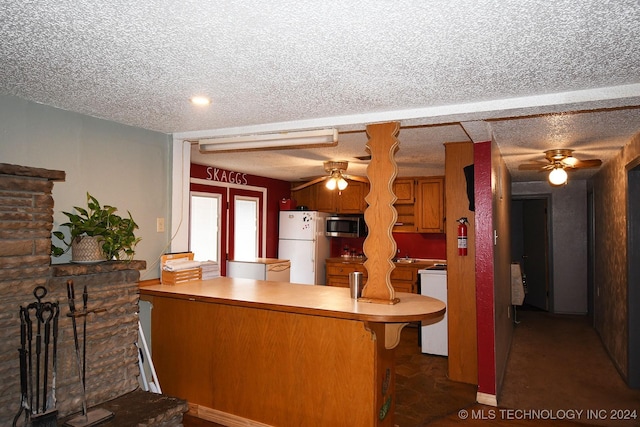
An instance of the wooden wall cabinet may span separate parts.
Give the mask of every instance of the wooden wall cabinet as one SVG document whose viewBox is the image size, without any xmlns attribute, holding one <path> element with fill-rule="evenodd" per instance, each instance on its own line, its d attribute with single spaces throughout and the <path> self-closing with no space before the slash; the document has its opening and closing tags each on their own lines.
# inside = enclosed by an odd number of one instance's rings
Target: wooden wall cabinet
<svg viewBox="0 0 640 427">
<path fill-rule="evenodd" d="M 394 194 L 396 195 L 397 199 L 394 205 L 397 212 L 397 221 L 393 228 L 393 232 L 416 232 L 416 215 L 415 178 L 398 178 L 394 181 L 393 188 Z"/>
<path fill-rule="evenodd" d="M 415 178 L 396 178 L 393 185 L 393 191 L 397 198 L 395 205 L 400 205 L 409 204 L 411 205 L 415 203 Z"/>
<path fill-rule="evenodd" d="M 349 184 L 345 190 L 328 190 L 325 185 L 325 181 L 297 191 L 292 192 L 292 198 L 296 200 L 298 206 L 307 206 L 309 210 L 316 210 L 321 212 L 334 213 L 359 214 L 364 213 L 366 206 L 365 197 L 369 190 L 369 184 L 361 182 L 348 180 Z"/>
<path fill-rule="evenodd" d="M 397 223 L 393 228 L 393 232 L 428 233 L 445 233 L 445 204 L 444 177 L 412 177 L 410 178 L 398 178 L 394 181 L 393 189 L 397 199 L 394 205 L 398 214 Z M 291 193 L 292 198 L 296 200 L 298 206 L 306 206 L 310 210 L 331 213 L 358 214 L 364 213 L 367 207 L 365 198 L 369 191 L 369 184 L 357 181 L 349 181 L 348 187 L 342 191 L 326 189 L 324 181 Z"/>
<path fill-rule="evenodd" d="M 336 195 L 339 190 L 330 190 L 325 187 L 325 182 L 321 182 L 312 186 L 315 199 L 314 200 L 315 206 L 315 210 L 322 212 L 327 212 L 332 213 L 337 211 L 337 199 Z M 349 185 L 347 189 L 351 186 Z"/>
<path fill-rule="evenodd" d="M 369 191 L 369 184 L 356 181 L 349 181 L 349 184 L 347 188 L 341 192 L 333 190 L 333 194 L 336 201 L 336 213 L 351 213 L 355 214 L 364 213 L 367 206 L 365 198 Z"/>
<path fill-rule="evenodd" d="M 296 201 L 297 206 L 306 206 L 310 210 L 316 210 L 315 203 L 315 186 L 310 186 L 297 191 L 291 191 L 291 198 Z"/>
<path fill-rule="evenodd" d="M 445 233 L 445 208 L 444 203 L 445 199 L 444 184 L 444 177 L 435 177 L 433 178 L 421 178 L 417 180 L 417 203 L 418 207 L 417 212 L 417 231 L 424 233 Z"/>
<path fill-rule="evenodd" d="M 393 188 L 398 199 L 394 205 L 398 214 L 397 223 L 393 228 L 393 232 L 432 233 L 445 233 L 445 216 L 444 177 L 419 177 L 417 178 L 397 178 L 394 183 Z"/>
</svg>

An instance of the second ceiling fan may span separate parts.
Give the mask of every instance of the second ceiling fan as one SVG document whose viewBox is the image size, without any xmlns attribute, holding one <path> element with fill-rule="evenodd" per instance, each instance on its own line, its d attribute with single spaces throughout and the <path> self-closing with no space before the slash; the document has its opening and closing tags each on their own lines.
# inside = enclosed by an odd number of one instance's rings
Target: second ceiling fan
<svg viewBox="0 0 640 427">
<path fill-rule="evenodd" d="M 572 154 L 574 150 L 568 149 L 554 149 L 544 151 L 546 162 L 535 161 L 530 163 L 526 163 L 519 165 L 519 170 L 529 170 L 550 171 L 549 180 L 552 185 L 561 185 L 567 182 L 567 175 L 566 170 L 593 168 L 599 167 L 603 162 L 599 159 L 580 160 L 576 158 Z"/>
</svg>

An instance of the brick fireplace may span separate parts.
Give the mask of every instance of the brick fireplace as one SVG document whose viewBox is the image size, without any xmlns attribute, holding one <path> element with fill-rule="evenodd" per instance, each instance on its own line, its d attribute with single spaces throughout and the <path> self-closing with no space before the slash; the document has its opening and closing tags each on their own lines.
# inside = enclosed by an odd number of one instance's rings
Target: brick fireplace
<svg viewBox="0 0 640 427">
<path fill-rule="evenodd" d="M 62 417 L 82 411 L 81 389 L 78 372 L 72 326 L 67 299 L 67 280 L 73 280 L 77 307 L 82 307 L 82 290 L 87 286 L 89 310 L 100 310 L 87 316 L 86 371 L 86 398 L 88 407 L 119 399 L 119 404 L 127 400 L 126 396 L 136 394 L 136 406 L 143 405 L 142 401 L 154 401 L 153 407 L 158 407 L 159 394 L 140 398 L 137 342 L 138 338 L 138 290 L 139 270 L 146 268 L 145 261 L 120 262 L 112 261 L 91 265 L 50 263 L 50 250 L 54 203 L 52 195 L 53 182 L 65 180 L 65 172 L 5 164 L 0 164 L 0 297 L 3 302 L 0 314 L 0 381 L 0 425 L 10 425 L 19 409 L 21 396 L 19 355 L 20 341 L 20 324 L 19 307 L 36 301 L 33 293 L 35 286 L 44 286 L 48 293 L 41 301 L 59 302 L 60 310 L 58 336 L 56 395 L 58 415 Z M 150 414 L 154 420 L 141 425 L 179 425 L 187 407 L 184 401 L 173 399 L 173 403 L 164 415 Z M 78 319 L 78 332 L 82 338 L 83 320 Z M 124 425 L 122 418 L 114 425 Z M 50 371 L 49 385 L 53 379 Z M 17 425 L 22 425 L 23 417 Z"/>
</svg>

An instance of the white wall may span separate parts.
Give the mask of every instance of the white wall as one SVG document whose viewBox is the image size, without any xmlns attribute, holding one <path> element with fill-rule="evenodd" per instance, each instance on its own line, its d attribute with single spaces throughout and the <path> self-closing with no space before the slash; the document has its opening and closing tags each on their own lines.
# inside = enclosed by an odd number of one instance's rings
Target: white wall
<svg viewBox="0 0 640 427">
<path fill-rule="evenodd" d="M 560 187 L 552 187 L 546 181 L 532 182 L 512 182 L 512 197 L 527 195 L 551 195 L 552 241 L 551 246 L 552 255 L 553 305 L 553 313 L 587 313 L 587 182 L 583 180 L 573 180 L 569 177 L 568 185 Z"/>
<path fill-rule="evenodd" d="M 60 211 L 71 211 L 74 206 L 86 206 L 87 190 L 102 203 L 117 206 L 122 216 L 129 210 L 139 227 L 136 235 L 143 238 L 137 247 L 135 259 L 147 261 L 147 271 L 141 272 L 142 280 L 159 277 L 159 269 L 154 264 L 169 242 L 170 202 L 171 137 L 165 134 L 128 126 L 50 107 L 9 96 L 0 96 L 0 162 L 65 171 L 67 181 L 54 183 L 54 230 L 67 219 Z M 156 220 L 159 216 L 165 218 L 166 229 L 164 233 L 156 233 Z M 53 263 L 68 262 L 69 254 L 62 257 L 51 259 Z"/>
</svg>

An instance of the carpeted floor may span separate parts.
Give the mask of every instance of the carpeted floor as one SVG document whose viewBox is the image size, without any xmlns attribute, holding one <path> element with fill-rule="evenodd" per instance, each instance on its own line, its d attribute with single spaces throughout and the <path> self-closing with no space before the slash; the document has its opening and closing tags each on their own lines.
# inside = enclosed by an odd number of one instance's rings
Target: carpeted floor
<svg viewBox="0 0 640 427">
<path fill-rule="evenodd" d="M 548 409 L 556 412 L 566 410 L 584 411 L 580 419 L 582 423 L 609 426 L 640 426 L 640 390 L 629 389 L 614 366 L 596 332 L 590 325 L 586 316 L 554 315 L 545 312 L 520 310 L 517 315 L 520 321 L 515 330 L 502 391 L 499 401 L 500 407 L 524 409 Z M 628 419 L 617 420 L 618 415 Z"/>
<path fill-rule="evenodd" d="M 544 425 L 565 427 L 585 425 L 620 426 L 640 426 L 640 390 L 628 389 L 607 355 L 595 330 L 589 325 L 585 316 L 552 315 L 545 312 L 518 310 L 519 324 L 515 327 L 512 345 L 498 408 L 475 404 L 476 386 L 447 380 L 447 357 L 422 355 L 418 346 L 418 328 L 408 326 L 403 330 L 401 342 L 397 349 L 396 386 L 397 400 L 395 422 L 398 427 L 442 427 L 466 425 L 515 427 Z M 214 427 L 219 425 L 185 416 L 184 427 Z M 612 420 L 615 415 L 628 416 L 626 420 Z"/>
</svg>

